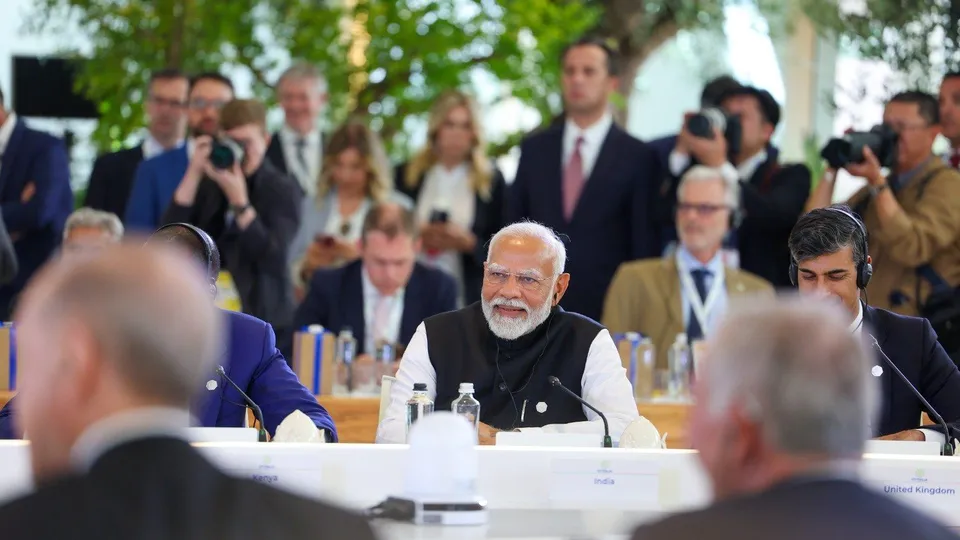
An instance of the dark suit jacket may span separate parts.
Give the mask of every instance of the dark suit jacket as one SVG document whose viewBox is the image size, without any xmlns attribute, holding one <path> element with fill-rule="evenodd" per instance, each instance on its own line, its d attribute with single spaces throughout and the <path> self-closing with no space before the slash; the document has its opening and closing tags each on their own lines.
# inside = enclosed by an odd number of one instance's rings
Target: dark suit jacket
<svg viewBox="0 0 960 540">
<path fill-rule="evenodd" d="M 741 182 L 741 197 L 744 220 L 736 232 L 741 268 L 765 279 L 778 288 L 792 288 L 789 278 L 790 255 L 788 241 L 791 230 L 802 213 L 810 192 L 811 179 L 809 170 L 804 164 L 796 164 L 779 166 L 774 158 L 769 158 L 757 170 L 748 182 Z"/>
<path fill-rule="evenodd" d="M 3 162 L 0 168 L 0 211 L 7 230 L 14 240 L 14 246 L 19 264 L 19 270 L 14 279 L 0 288 L 0 320 L 10 320 L 13 302 L 33 274 L 60 245 L 65 221 L 73 209 L 73 197 L 69 175 L 69 158 L 63 141 L 49 134 L 28 128 L 22 120 L 18 118 L 2 158 Z M 29 183 L 35 187 L 34 195 L 26 202 L 22 202 L 22 194 Z"/>
<path fill-rule="evenodd" d="M 484 200 L 479 194 L 475 194 L 475 215 L 471 230 L 478 241 L 472 253 L 462 253 L 462 260 L 464 279 L 464 295 L 466 305 L 479 301 L 483 278 L 483 264 L 487 258 L 488 243 L 492 236 L 505 225 L 504 218 L 505 194 L 506 188 L 502 173 L 494 167 L 490 200 Z M 406 185 L 405 177 L 407 163 L 395 168 L 395 186 L 397 190 L 411 198 L 416 206 L 421 191 L 425 174 L 421 176 L 416 186 L 411 188 Z"/>
<path fill-rule="evenodd" d="M 342 267 L 317 270 L 312 278 L 307 296 L 297 310 L 294 320 L 294 328 L 298 329 L 313 324 L 318 324 L 337 333 L 346 326 L 351 328 L 362 353 L 373 353 L 365 350 L 365 324 L 362 276 L 362 260 L 357 260 Z M 418 326 L 425 318 L 456 309 L 457 293 L 456 284 L 452 277 L 440 270 L 427 267 L 417 263 L 406 286 L 399 335 L 400 344 L 406 346 Z"/>
<path fill-rule="evenodd" d="M 332 441 L 337 441 L 336 428 L 329 414 L 300 382 L 276 347 L 275 333 L 269 324 L 245 314 L 223 311 L 226 318 L 227 344 L 221 362 L 230 378 L 262 409 L 267 431 L 272 435 L 280 423 L 292 412 L 299 409 L 320 428 L 327 430 Z M 211 371 L 209 379 L 218 382 L 214 390 L 200 388 L 191 409 L 200 426 L 209 427 L 243 427 L 246 410 L 243 399 L 234 388 Z M 15 397 L 0 412 L 0 439 L 20 438 L 22 432 L 13 430 L 12 419 Z"/>
<path fill-rule="evenodd" d="M 612 126 L 605 139 L 570 222 L 564 219 L 562 205 L 563 134 L 565 125 L 561 123 L 529 137 L 523 143 L 516 177 L 508 192 L 506 224 L 528 218 L 552 228 L 562 235 L 567 246 L 568 259 L 566 269 L 571 275 L 569 288 L 561 301 L 563 308 L 599 320 L 606 291 L 620 263 L 659 255 L 659 239 L 652 212 L 653 196 L 656 182 L 661 176 L 659 162 L 651 149 L 616 125 Z"/>
<path fill-rule="evenodd" d="M 742 215 L 743 219 L 738 229 L 732 232 L 730 242 L 740 253 L 740 268 L 761 277 L 778 288 L 792 288 L 788 273 L 790 261 L 788 241 L 791 230 L 802 213 L 810 191 L 810 173 L 808 168 L 801 164 L 780 165 L 777 161 L 778 152 L 772 146 L 767 149 L 769 159 L 760 165 L 749 180 L 740 182 Z M 675 219 L 675 213 L 680 176 L 673 176 L 668 171 L 659 189 L 657 215 L 662 232 L 661 250 L 677 238 Z"/>
<path fill-rule="evenodd" d="M 19 270 L 19 264 L 13 242 L 8 233 L 1 215 L 0 218 L 0 285 L 8 283 L 15 278 Z"/>
<path fill-rule="evenodd" d="M 640 526 L 633 534 L 633 540 L 833 540 L 858 538 L 881 540 L 923 539 L 928 540 L 956 540 L 956 536 L 934 520 L 884 495 L 852 481 L 811 478 L 785 482 L 763 492 L 722 501 L 704 509 L 676 514 L 653 524 Z"/>
<path fill-rule="evenodd" d="M 189 161 L 186 143 L 180 147 L 173 149 L 141 162 L 137 169 L 124 217 L 124 224 L 130 231 L 148 234 L 160 226 L 162 217 L 187 169 Z"/>
<path fill-rule="evenodd" d="M 885 353 L 952 427 L 955 436 L 960 436 L 960 371 L 937 341 L 937 337 L 927 319 L 899 315 L 885 310 L 865 306 L 863 322 L 865 331 L 876 337 L 879 345 Z M 883 361 L 877 352 L 877 364 L 883 368 L 880 380 L 883 399 L 879 424 L 874 430 L 877 437 L 917 428 L 924 408 L 911 391 Z M 932 426 L 923 426 L 930 429 L 943 430 Z"/>
<path fill-rule="evenodd" d="M 266 321 L 285 332 L 290 324 L 294 306 L 292 286 L 287 264 L 288 250 L 299 227 L 302 192 L 292 177 L 280 172 L 265 160 L 260 168 L 247 180 L 249 202 L 256 210 L 257 216 L 247 228 L 241 231 L 234 222 L 226 223 L 228 202 L 221 189 L 214 181 L 205 178 L 201 181 L 193 206 L 187 207 L 171 202 L 163 216 L 161 223 L 187 222 L 205 230 L 217 242 L 223 261 L 223 268 L 230 272 L 238 290 L 244 312 Z"/>
<path fill-rule="evenodd" d="M 138 166 L 143 159 L 142 143 L 135 146 L 115 152 L 103 154 L 96 159 L 90 176 L 84 206 L 113 213 L 122 219 L 125 215 L 128 201 L 130 196 Z"/>
<path fill-rule="evenodd" d="M 275 168 L 286 174 L 292 174 L 286 162 L 285 156 L 282 145 L 282 132 L 278 131 L 272 135 L 270 143 L 266 152 L 266 157 Z M 323 149 L 323 144 L 326 139 L 321 134 L 321 147 L 314 149 L 320 153 L 322 159 Z M 305 148 L 305 152 L 310 150 Z"/>
<path fill-rule="evenodd" d="M 135 440 L 107 450 L 86 474 L 69 475 L 40 486 L 37 491 L 0 508 L 0 528 L 5 539 L 58 540 L 66 538 L 97 540 L 177 539 L 189 540 L 334 539 L 374 540 L 369 524 L 362 517 L 317 501 L 306 499 L 250 480 L 230 477 L 219 470 L 186 442 L 169 437 L 153 437 Z"/>
</svg>

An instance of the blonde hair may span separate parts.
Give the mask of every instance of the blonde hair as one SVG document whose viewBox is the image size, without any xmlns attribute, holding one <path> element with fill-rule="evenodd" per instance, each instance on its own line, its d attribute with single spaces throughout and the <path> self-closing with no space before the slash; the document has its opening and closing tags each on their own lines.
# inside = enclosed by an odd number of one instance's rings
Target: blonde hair
<svg viewBox="0 0 960 540">
<path fill-rule="evenodd" d="M 340 155 L 351 148 L 357 150 L 366 164 L 367 172 L 366 193 L 376 202 L 383 202 L 387 200 L 394 187 L 392 178 L 389 172 L 389 161 L 383 146 L 377 134 L 364 123 L 356 120 L 350 120 L 345 123 L 333 133 L 325 149 L 322 170 L 318 184 L 318 198 L 323 197 L 334 187 L 333 183 L 332 172 Z"/>
<path fill-rule="evenodd" d="M 404 180 L 406 186 L 412 190 L 418 185 L 424 173 L 438 161 L 434 146 L 438 133 L 452 110 L 462 107 L 469 112 L 474 144 L 469 156 L 469 177 L 472 189 L 478 193 L 484 201 L 489 201 L 491 197 L 493 170 L 485 151 L 485 146 L 476 103 L 472 97 L 462 92 L 453 90 L 442 94 L 431 109 L 428 124 L 427 144 L 410 161 L 406 168 Z"/>
</svg>

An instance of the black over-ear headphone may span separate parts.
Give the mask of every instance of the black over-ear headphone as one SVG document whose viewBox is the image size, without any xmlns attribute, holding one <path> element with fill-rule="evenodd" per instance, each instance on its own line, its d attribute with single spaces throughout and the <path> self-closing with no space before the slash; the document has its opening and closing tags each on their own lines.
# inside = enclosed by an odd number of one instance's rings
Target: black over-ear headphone
<svg viewBox="0 0 960 540">
<path fill-rule="evenodd" d="M 857 266 L 856 286 L 860 289 L 866 289 L 873 274 L 873 269 L 872 265 L 866 261 L 868 255 L 867 232 L 863 222 L 851 213 L 839 208 L 831 207 L 826 207 L 822 209 L 842 214 L 854 222 L 861 232 L 861 237 L 860 242 L 864 259 Z M 789 271 L 789 275 L 791 283 L 796 286 L 798 282 L 798 264 L 796 260 L 791 259 Z"/>
<path fill-rule="evenodd" d="M 179 228 L 188 230 L 199 240 L 203 246 L 204 251 L 205 271 L 208 281 L 215 296 L 217 291 L 216 286 L 219 272 L 219 268 L 214 268 L 215 265 L 219 266 L 220 257 L 218 248 L 214 240 L 203 230 L 193 225 L 186 223 L 171 223 L 161 227 L 153 233 L 156 234 L 170 228 Z"/>
</svg>

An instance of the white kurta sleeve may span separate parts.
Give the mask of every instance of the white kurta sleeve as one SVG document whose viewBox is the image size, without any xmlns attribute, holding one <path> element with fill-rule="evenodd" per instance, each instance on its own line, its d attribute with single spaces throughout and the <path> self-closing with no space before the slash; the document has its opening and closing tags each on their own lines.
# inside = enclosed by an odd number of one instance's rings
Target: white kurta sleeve
<svg viewBox="0 0 960 540">
<path fill-rule="evenodd" d="M 413 383 L 425 383 L 427 387 L 427 395 L 431 400 L 435 400 L 436 394 L 436 374 L 429 357 L 425 326 L 422 322 L 416 330 L 403 354 L 396 377 L 390 393 L 389 405 L 383 419 L 379 424 L 376 439 L 376 443 L 390 443 L 401 444 L 406 443 L 406 402 L 413 396 Z"/>
<path fill-rule="evenodd" d="M 582 391 L 581 397 L 607 415 L 611 438 L 616 441 L 630 422 L 640 418 L 632 387 L 629 381 L 614 341 L 606 329 L 602 329 L 597 335 L 589 348 L 581 383 Z M 520 428 L 523 432 L 540 431 L 547 433 L 587 433 L 603 435 L 603 421 L 597 414 L 585 406 L 584 411 L 587 421 L 564 424 L 553 424 L 537 428 Z"/>
</svg>

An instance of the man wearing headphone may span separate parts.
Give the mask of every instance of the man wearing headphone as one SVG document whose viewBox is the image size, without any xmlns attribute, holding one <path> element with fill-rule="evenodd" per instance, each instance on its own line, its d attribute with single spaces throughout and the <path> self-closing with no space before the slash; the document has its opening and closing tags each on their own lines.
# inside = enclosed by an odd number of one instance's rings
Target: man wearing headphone
<svg viewBox="0 0 960 540">
<path fill-rule="evenodd" d="M 309 417 L 329 442 L 335 442 L 337 438 L 336 428 L 329 414 L 300 382 L 276 347 L 276 337 L 271 325 L 261 320 L 239 312 L 223 311 L 227 318 L 225 351 L 221 361 L 226 373 L 262 410 L 266 430 L 273 436 L 280 423 L 292 412 L 299 410 Z M 211 372 L 204 388 L 200 390 L 191 408 L 199 427 L 240 427 L 244 425 L 247 408 L 242 397 L 229 383 L 216 373 Z M 160 228 L 148 239 L 148 244 L 166 243 L 187 250 L 202 267 L 209 281 L 211 301 L 216 297 L 216 280 L 220 270 L 220 256 L 215 243 L 206 232 L 189 224 L 175 223 Z M 0 440 L 19 437 L 11 425 L 14 398 L 0 412 Z"/>
<path fill-rule="evenodd" d="M 928 425 L 920 429 L 921 412 L 928 412 L 906 384 L 890 369 L 882 358 L 881 351 L 897 366 L 926 399 L 942 416 L 956 436 L 960 427 L 960 371 L 937 341 L 937 336 L 927 319 L 899 315 L 886 310 L 872 307 L 860 297 L 861 290 L 865 291 L 873 273 L 864 224 L 846 205 L 834 205 L 812 211 L 801 217 L 791 232 L 789 243 L 792 260 L 789 277 L 802 294 L 820 295 L 840 302 L 851 316 L 850 331 L 864 336 L 876 349 L 877 362 L 871 371 L 879 380 L 884 399 L 879 420 L 873 424 L 874 435 L 882 439 L 945 442 L 941 428 Z"/>
<path fill-rule="evenodd" d="M 705 337 L 725 312 L 730 296 L 753 294 L 773 295 L 773 285 L 759 277 L 731 266 L 724 258 L 721 249 L 724 237 L 738 220 L 739 191 L 737 183 L 726 180 L 718 169 L 697 165 L 688 170 L 681 179 L 677 194 L 676 221 L 680 244 L 674 256 L 628 262 L 620 266 L 607 292 L 602 322 L 613 333 L 638 332 L 651 338 L 657 353 L 657 368 L 666 368 L 669 349 L 679 334 L 684 333 L 689 340 L 699 340 Z"/>
</svg>

